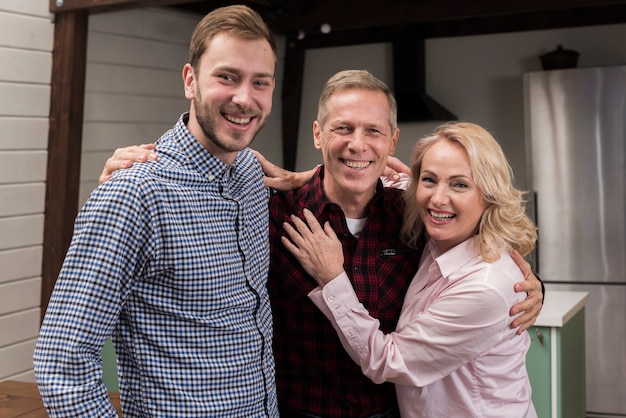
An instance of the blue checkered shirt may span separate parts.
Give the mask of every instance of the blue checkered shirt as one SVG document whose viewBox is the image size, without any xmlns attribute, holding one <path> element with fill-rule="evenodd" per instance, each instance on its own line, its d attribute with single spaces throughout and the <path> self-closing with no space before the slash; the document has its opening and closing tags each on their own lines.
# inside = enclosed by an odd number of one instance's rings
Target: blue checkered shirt
<svg viewBox="0 0 626 418">
<path fill-rule="evenodd" d="M 157 143 L 158 161 L 135 165 L 130 169 L 121 171 L 94 191 L 77 217 L 73 239 L 51 298 L 35 351 L 34 360 L 36 377 L 45 406 L 52 417 L 117 417 L 101 378 L 100 352 L 107 338 L 112 336 L 117 354 L 122 408 L 124 417 L 276 417 L 277 413 L 272 346 L 272 320 L 266 285 L 269 256 L 268 229 L 268 190 L 263 185 L 262 170 L 250 150 L 241 151 L 232 165 L 225 165 L 203 148 L 187 129 L 187 113 Z"/>
</svg>

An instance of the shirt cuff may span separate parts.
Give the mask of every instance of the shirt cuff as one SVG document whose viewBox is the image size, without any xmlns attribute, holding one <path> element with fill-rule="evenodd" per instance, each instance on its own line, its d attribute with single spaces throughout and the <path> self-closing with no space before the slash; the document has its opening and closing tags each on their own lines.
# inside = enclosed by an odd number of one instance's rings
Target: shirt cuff
<svg viewBox="0 0 626 418">
<path fill-rule="evenodd" d="M 361 304 L 345 271 L 329 282 L 322 288 L 319 286 L 311 291 L 308 295 L 314 304 L 327 316 L 331 315 L 337 319 L 345 315 L 345 312 L 361 305 Z"/>
</svg>

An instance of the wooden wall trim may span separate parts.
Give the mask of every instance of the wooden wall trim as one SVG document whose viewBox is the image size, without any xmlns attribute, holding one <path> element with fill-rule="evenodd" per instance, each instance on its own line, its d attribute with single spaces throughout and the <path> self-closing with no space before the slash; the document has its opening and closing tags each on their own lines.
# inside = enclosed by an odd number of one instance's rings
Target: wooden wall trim
<svg viewBox="0 0 626 418">
<path fill-rule="evenodd" d="M 54 35 L 50 106 L 50 120 L 48 141 L 47 181 L 46 190 L 41 294 L 41 319 L 45 313 L 51 293 L 60 270 L 73 233 L 73 227 L 78 208 L 78 193 L 81 156 L 88 26 L 88 13 L 83 11 L 56 14 Z"/>
</svg>

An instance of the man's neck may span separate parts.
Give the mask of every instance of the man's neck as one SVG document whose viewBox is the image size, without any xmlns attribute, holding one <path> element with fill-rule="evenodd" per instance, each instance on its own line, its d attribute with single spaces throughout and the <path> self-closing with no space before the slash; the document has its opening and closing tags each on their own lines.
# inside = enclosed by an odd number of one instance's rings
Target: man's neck
<svg viewBox="0 0 626 418">
<path fill-rule="evenodd" d="M 375 194 L 375 188 L 367 193 L 359 193 L 357 194 L 332 187 L 328 188 L 324 183 L 326 197 L 330 201 L 340 206 L 346 217 L 356 219 L 360 219 L 368 217 L 369 205 Z"/>
</svg>

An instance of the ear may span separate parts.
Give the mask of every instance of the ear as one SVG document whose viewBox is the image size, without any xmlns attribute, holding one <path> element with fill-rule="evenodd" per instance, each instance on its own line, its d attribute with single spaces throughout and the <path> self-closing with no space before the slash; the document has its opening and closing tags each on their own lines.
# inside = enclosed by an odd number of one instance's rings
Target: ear
<svg viewBox="0 0 626 418">
<path fill-rule="evenodd" d="M 389 155 L 394 155 L 398 142 L 400 133 L 400 129 L 398 128 L 397 127 L 391 139 L 390 149 L 389 151 Z"/>
<path fill-rule="evenodd" d="M 184 84 L 184 90 L 186 99 L 191 100 L 195 98 L 196 84 L 196 78 L 194 70 L 191 64 L 187 63 L 183 68 L 182 72 L 182 76 Z"/>
<path fill-rule="evenodd" d="M 314 145 L 316 149 L 321 149 L 321 138 L 322 130 L 317 120 L 313 122 L 313 133 Z"/>
</svg>

